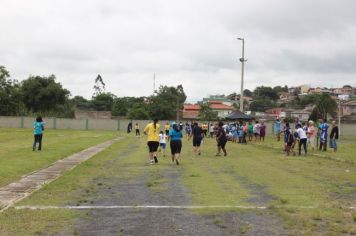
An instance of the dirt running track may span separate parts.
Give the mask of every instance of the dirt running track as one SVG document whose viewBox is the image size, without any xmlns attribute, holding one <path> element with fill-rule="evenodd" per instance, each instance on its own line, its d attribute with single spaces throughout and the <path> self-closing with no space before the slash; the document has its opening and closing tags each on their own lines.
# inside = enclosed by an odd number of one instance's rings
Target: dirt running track
<svg viewBox="0 0 356 236">
<path fill-rule="evenodd" d="M 268 210 L 251 210 L 209 215 L 205 215 L 195 213 L 188 209 L 154 209 L 150 208 L 140 209 L 94 209 L 80 210 L 86 212 L 86 216 L 78 220 L 76 227 L 78 235 L 143 235 L 147 236 L 154 235 L 242 235 L 287 235 L 281 220 Z M 159 206 L 163 205 L 168 206 L 188 206 L 192 204 L 188 196 L 187 191 L 180 182 L 180 174 L 179 167 L 174 166 L 158 173 L 156 173 L 158 178 L 164 178 L 166 181 L 162 185 L 162 191 L 156 191 L 147 185 L 147 180 L 150 174 L 148 169 L 156 166 L 147 166 L 145 173 L 124 183 L 115 183 L 115 180 L 106 179 L 95 179 L 96 182 L 104 185 L 111 186 L 110 189 L 104 188 L 97 192 L 94 197 L 97 200 L 91 205 L 98 206 L 123 206 L 152 205 Z M 251 199 L 251 202 L 255 202 L 257 196 L 259 204 L 263 203 L 267 204 L 271 199 L 264 191 L 263 187 L 253 185 L 251 190 L 256 196 Z M 131 146 L 122 154 L 116 158 L 116 160 L 126 158 L 128 153 L 136 150 L 139 146 Z M 108 163 L 108 167 L 116 164 L 114 159 Z M 259 190 L 262 197 L 258 197 Z"/>
</svg>

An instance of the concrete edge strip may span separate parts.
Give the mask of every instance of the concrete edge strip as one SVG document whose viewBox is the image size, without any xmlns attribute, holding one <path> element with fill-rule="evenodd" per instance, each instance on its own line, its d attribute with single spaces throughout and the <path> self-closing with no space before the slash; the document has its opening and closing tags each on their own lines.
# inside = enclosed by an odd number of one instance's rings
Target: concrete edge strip
<svg viewBox="0 0 356 236">
<path fill-rule="evenodd" d="M 261 210 L 277 208 L 286 208 L 309 209 L 319 209 L 322 207 L 314 206 L 275 206 L 271 207 L 265 206 L 254 206 L 232 205 L 175 205 L 136 205 L 128 206 L 113 205 L 109 206 L 17 206 L 13 209 L 20 210 L 26 209 L 29 210 L 39 210 L 62 209 L 86 210 L 99 209 L 204 209 L 233 208 L 240 209 Z M 356 210 L 356 206 L 352 206 L 350 207 L 341 207 L 345 209 Z M 324 209 L 329 209 L 328 207 Z"/>
<path fill-rule="evenodd" d="M 30 173 L 21 177 L 21 179 L 8 185 L 4 186 L 0 188 L 0 192 L 1 192 L 3 188 L 7 188 L 8 186 L 12 184 L 21 182 L 24 179 L 41 172 L 46 170 L 51 167 L 68 159 L 72 159 L 73 157 L 74 156 L 80 153 L 84 153 L 86 151 L 91 150 L 95 150 L 90 153 L 89 152 L 87 158 L 82 158 L 79 162 L 75 163 L 74 163 L 67 169 L 65 169 L 58 174 L 53 178 L 47 179 L 49 180 L 44 181 L 33 188 L 31 191 L 22 193 L 17 193 L 17 197 L 15 197 L 9 203 L 1 204 L 1 198 L 0 201 L 0 213 L 6 210 L 11 207 L 16 203 L 26 198 L 36 191 L 40 189 L 46 184 L 48 184 L 52 182 L 60 177 L 65 173 L 63 172 L 69 171 L 73 169 L 80 164 L 86 161 L 116 142 L 122 139 L 122 137 L 117 137 L 113 139 L 112 139 L 88 148 L 57 161 L 44 168 Z M 13 192 L 9 190 L 5 190 L 5 192 L 11 193 Z"/>
</svg>

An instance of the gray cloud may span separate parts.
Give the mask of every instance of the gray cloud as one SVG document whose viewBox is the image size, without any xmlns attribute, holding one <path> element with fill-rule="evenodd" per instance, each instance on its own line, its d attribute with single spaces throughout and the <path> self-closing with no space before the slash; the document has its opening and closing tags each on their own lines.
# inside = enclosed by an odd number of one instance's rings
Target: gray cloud
<svg viewBox="0 0 356 236">
<path fill-rule="evenodd" d="M 75 95 L 91 96 L 94 79 L 99 72 L 103 77 L 109 90 L 119 96 L 138 96 L 151 94 L 153 73 L 157 72 L 157 83 L 172 85 L 182 84 L 187 92 L 189 100 L 197 100 L 209 94 L 239 91 L 241 41 L 236 40 L 237 36 L 244 37 L 246 41 L 245 50 L 248 61 L 246 65 L 246 87 L 251 89 L 262 84 L 269 86 L 281 85 L 318 84 L 322 81 L 328 85 L 341 86 L 355 80 L 356 38 L 356 17 L 353 11 L 356 7 L 356 2 L 348 0 L 320 0 L 314 1 L 300 0 L 240 1 L 226 0 L 168 1 L 160 0 L 148 1 L 138 0 L 128 1 L 100 0 L 83 1 L 55 0 L 51 1 L 39 0 L 22 1 L 18 0 L 6 0 L 2 2 L 2 11 L 0 18 L 0 26 L 2 30 L 0 41 L 0 63 L 6 66 L 14 77 L 19 80 L 27 78 L 29 74 L 56 74 L 59 81 Z"/>
</svg>

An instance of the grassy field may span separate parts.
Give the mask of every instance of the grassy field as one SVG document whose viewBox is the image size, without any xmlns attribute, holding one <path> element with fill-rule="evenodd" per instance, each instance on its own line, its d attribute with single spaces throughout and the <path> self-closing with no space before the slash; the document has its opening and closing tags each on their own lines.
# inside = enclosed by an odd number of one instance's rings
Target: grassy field
<svg viewBox="0 0 356 236">
<path fill-rule="evenodd" d="M 339 142 L 339 153 L 315 152 L 320 156 L 296 157 L 292 156 L 286 157 L 282 151 L 282 145 L 269 138 L 263 143 L 251 143 L 247 145 L 228 143 L 227 148 L 229 154 L 227 158 L 215 157 L 215 142 L 212 138 L 205 140 L 201 157 L 193 157 L 190 142 L 184 141 L 181 166 L 171 165 L 169 158 L 160 158 L 160 164 L 152 166 L 147 165 L 145 140 L 127 136 L 125 138 L 45 187 L 17 205 L 61 206 L 68 205 L 95 205 L 102 197 L 102 191 L 110 191 L 113 197 L 123 194 L 120 190 L 114 190 L 118 183 L 126 183 L 143 176 L 143 173 L 147 173 L 144 180 L 147 187 L 157 193 L 165 191 L 165 184 L 168 180 L 163 173 L 172 168 L 178 168 L 182 175 L 177 180 L 184 185 L 192 205 L 225 205 L 268 206 L 267 210 L 281 218 L 290 235 L 349 235 L 356 234 L 356 212 L 348 207 L 356 205 L 356 165 L 349 161 L 355 161 L 356 155 L 355 137 L 347 137 Z M 87 217 L 84 212 L 73 210 L 18 210 L 11 208 L 0 215 L 0 235 L 34 235 L 46 232 L 48 234 L 60 233 L 78 235 L 76 223 L 79 219 Z M 62 143 L 85 142 L 70 131 L 48 131 L 46 147 L 57 144 L 54 148 L 64 148 L 53 153 L 52 161 L 61 157 L 66 149 Z M 31 153 L 31 135 L 28 142 L 21 140 L 27 147 L 16 144 L 20 141 L 14 136 L 12 140 L 6 139 L 8 146 L 15 145 L 6 152 L 12 151 L 13 155 L 22 154 L 17 163 L 31 163 L 38 153 Z M 202 215 L 217 214 L 237 209 L 207 209 L 194 212 Z M 92 133 L 94 139 L 88 139 L 95 144 L 100 136 L 102 140 L 112 137 L 112 133 Z M 90 145 L 90 141 L 78 145 L 77 149 Z M 26 160 L 26 154 L 33 154 L 31 161 Z M 25 131 L 19 130 L 7 130 L 12 133 Z M 69 142 L 68 137 L 62 136 L 66 135 L 74 138 Z M 89 132 L 77 133 L 83 136 Z M 17 167 L 23 171 L 24 167 Z M 29 216 L 32 220 L 28 221 Z"/>
<path fill-rule="evenodd" d="M 0 128 L 0 142 L 1 146 L 0 151 L 0 164 L 1 168 L 0 177 L 0 186 L 3 186 L 12 182 L 18 179 L 23 175 L 45 167 L 54 162 L 65 157 L 89 147 L 113 138 L 117 136 L 117 132 L 109 132 L 61 130 L 57 130 L 49 129 L 44 131 L 42 151 L 32 151 L 33 137 L 33 131 L 28 129 L 8 129 Z"/>
</svg>

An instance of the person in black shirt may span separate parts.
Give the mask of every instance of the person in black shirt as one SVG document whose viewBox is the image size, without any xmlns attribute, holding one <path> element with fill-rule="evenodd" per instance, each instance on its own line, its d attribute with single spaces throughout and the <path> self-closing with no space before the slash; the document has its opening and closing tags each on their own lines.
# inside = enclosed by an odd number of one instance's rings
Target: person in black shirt
<svg viewBox="0 0 356 236">
<path fill-rule="evenodd" d="M 201 153 L 200 148 L 201 142 L 204 136 L 202 128 L 200 126 L 199 127 L 197 122 L 195 122 L 192 127 L 192 132 L 190 136 L 191 137 L 193 137 L 193 150 L 195 155 L 200 155 Z"/>
<path fill-rule="evenodd" d="M 333 148 L 335 153 L 337 150 L 337 142 L 339 135 L 339 129 L 335 121 L 332 121 L 332 129 L 330 135 L 330 148 Z"/>
<path fill-rule="evenodd" d="M 226 151 L 225 146 L 227 142 L 227 139 L 225 131 L 223 128 L 224 123 L 220 121 L 218 125 L 218 129 L 216 137 L 217 144 L 218 148 L 218 152 L 217 152 L 216 156 L 220 156 L 221 149 L 223 150 L 224 156 L 227 156 L 227 152 Z"/>
</svg>

